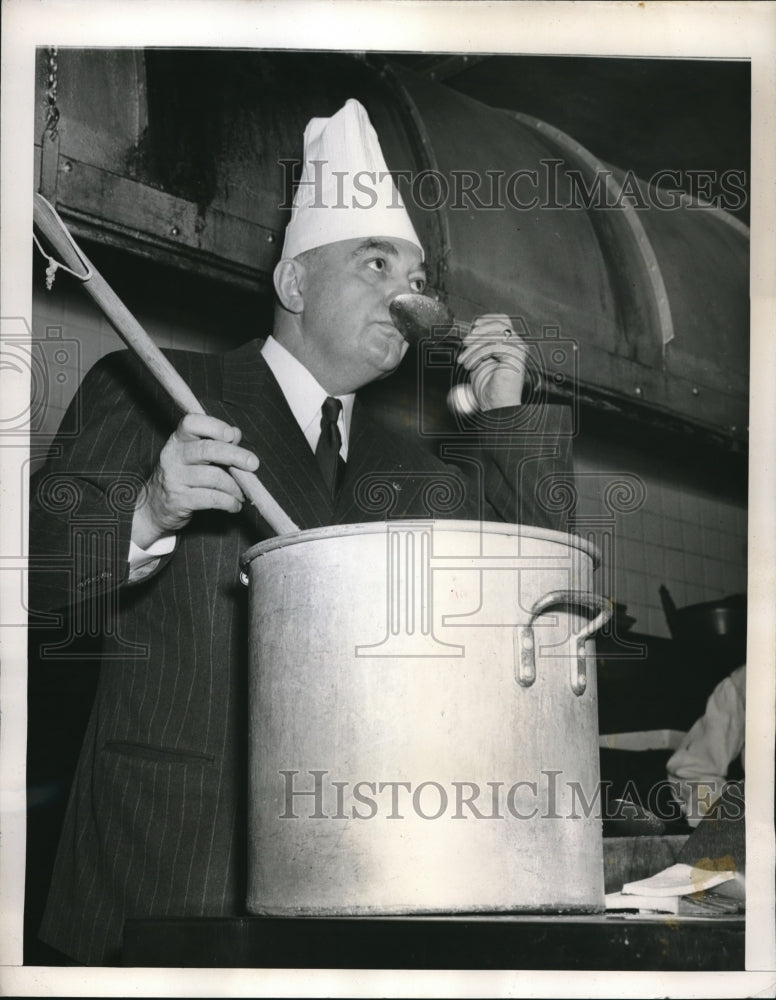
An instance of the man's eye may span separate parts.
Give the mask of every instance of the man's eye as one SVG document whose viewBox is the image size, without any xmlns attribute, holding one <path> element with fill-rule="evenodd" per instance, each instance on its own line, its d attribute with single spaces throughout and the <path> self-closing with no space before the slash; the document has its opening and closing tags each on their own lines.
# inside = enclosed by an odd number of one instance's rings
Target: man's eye
<svg viewBox="0 0 776 1000">
<path fill-rule="evenodd" d="M 386 266 L 386 262 L 384 258 L 379 257 L 368 260 L 368 266 L 377 271 L 380 272 L 384 271 Z"/>
<path fill-rule="evenodd" d="M 418 293 L 422 293 L 425 289 L 426 285 L 426 279 L 421 277 L 410 280 L 412 281 L 410 283 L 414 292 Z"/>
</svg>

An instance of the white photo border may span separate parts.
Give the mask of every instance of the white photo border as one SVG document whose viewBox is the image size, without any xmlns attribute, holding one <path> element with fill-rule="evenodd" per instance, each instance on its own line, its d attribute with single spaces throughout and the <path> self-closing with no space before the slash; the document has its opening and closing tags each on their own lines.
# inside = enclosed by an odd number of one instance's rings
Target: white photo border
<svg viewBox="0 0 776 1000">
<path fill-rule="evenodd" d="M 775 571 L 776 561 L 774 429 L 776 425 L 776 269 L 773 250 L 776 213 L 776 55 L 772 41 L 776 27 L 776 3 L 726 2 L 496 2 L 432 0 L 58 0 L 4 0 L 2 7 L 2 89 L 0 319 L 2 326 L 20 317 L 31 323 L 30 235 L 32 215 L 34 62 L 36 46 L 188 47 L 461 52 L 471 53 L 750 59 L 752 74 L 751 248 L 752 361 L 750 382 L 749 599 L 747 750 L 747 973 L 697 973 L 424 972 L 365 970 L 178 970 L 43 968 L 21 966 L 25 824 L 26 668 L 25 614 L 18 597 L 0 582 L 4 618 L 20 626 L 3 628 L 0 646 L 0 990 L 4 995 L 239 996 L 653 996 L 773 995 L 776 943 L 774 899 L 773 788 L 776 687 Z M 18 475 L 1 475 L 17 468 L 18 449 L 0 448 L 0 476 L 7 485 L 18 481 Z M 10 532 L 18 533 L 18 517 L 0 517 L 0 551 L 12 551 Z M 10 487 L 2 490 L 0 513 L 20 510 L 20 499 Z M 16 378 L 11 389 L 25 394 Z"/>
</svg>

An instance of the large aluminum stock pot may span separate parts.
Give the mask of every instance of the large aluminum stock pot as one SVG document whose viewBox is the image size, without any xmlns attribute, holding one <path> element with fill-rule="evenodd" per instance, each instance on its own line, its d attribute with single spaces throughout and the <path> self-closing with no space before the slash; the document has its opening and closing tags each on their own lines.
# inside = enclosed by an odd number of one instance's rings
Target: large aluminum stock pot
<svg viewBox="0 0 776 1000">
<path fill-rule="evenodd" d="M 356 524 L 311 530 L 261 543 L 243 555 L 244 579 L 250 586 L 250 745 L 248 909 L 261 914 L 382 914 L 541 909 L 594 910 L 604 907 L 595 656 L 591 636 L 609 615 L 608 603 L 591 592 L 597 549 L 577 537 L 531 527 L 462 521 L 398 521 Z"/>
</svg>

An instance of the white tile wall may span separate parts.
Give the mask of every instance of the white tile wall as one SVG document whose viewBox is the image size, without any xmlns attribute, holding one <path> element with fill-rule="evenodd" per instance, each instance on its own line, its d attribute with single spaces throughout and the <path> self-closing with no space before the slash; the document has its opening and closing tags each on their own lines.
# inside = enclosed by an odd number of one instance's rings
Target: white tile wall
<svg viewBox="0 0 776 1000">
<path fill-rule="evenodd" d="M 669 635 L 658 591 L 660 585 L 665 583 L 677 607 L 746 591 L 747 506 L 706 491 L 661 475 L 652 462 L 643 461 L 636 452 L 627 455 L 601 441 L 576 441 L 574 450 L 579 496 L 578 515 L 583 518 L 610 516 L 610 522 L 596 530 L 613 532 L 614 541 L 612 567 L 602 567 L 601 574 L 611 580 L 611 598 L 623 604 L 636 619 L 634 630 L 657 636 Z M 604 501 L 602 483 L 624 476 L 637 476 L 645 488 L 644 502 L 634 511 L 611 514 Z"/>
<path fill-rule="evenodd" d="M 46 397 L 41 434 L 54 434 L 83 376 L 102 356 L 125 346 L 93 301 L 67 278 L 59 278 L 50 292 L 36 285 L 33 295 L 33 339 L 46 345 L 43 350 L 48 366 L 48 377 L 34 388 L 33 409 Z M 177 313 L 175 323 L 156 317 L 152 310 L 137 312 L 137 319 L 160 347 L 204 351 L 221 351 L 232 344 L 203 328 L 195 308 L 187 308 L 184 304 Z M 62 348 L 66 351 L 67 361 L 61 365 L 54 354 Z"/>
</svg>

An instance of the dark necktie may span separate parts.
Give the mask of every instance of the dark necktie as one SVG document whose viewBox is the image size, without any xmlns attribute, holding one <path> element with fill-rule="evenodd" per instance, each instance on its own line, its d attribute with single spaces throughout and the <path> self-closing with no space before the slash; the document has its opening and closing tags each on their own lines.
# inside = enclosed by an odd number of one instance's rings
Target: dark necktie
<svg viewBox="0 0 776 1000">
<path fill-rule="evenodd" d="M 341 441 L 338 419 L 342 406 L 341 400 L 333 397 L 327 397 L 322 405 L 321 428 L 320 437 L 315 452 L 315 456 L 326 484 L 332 497 L 336 496 L 344 474 L 345 463 L 340 455 Z"/>
</svg>

